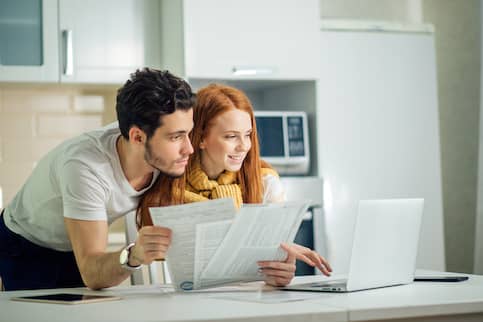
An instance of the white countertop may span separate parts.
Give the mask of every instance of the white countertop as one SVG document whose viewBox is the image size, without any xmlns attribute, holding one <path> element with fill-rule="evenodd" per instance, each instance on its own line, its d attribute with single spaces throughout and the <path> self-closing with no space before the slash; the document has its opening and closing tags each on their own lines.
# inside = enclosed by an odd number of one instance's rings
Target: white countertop
<svg viewBox="0 0 483 322">
<path fill-rule="evenodd" d="M 103 321 L 258 321 L 361 321 L 397 318 L 410 318 L 426 320 L 430 317 L 436 321 L 442 320 L 447 321 L 448 315 L 464 314 L 475 317 L 466 321 L 483 321 L 483 276 L 471 275 L 468 281 L 453 283 L 418 282 L 407 285 L 340 294 L 330 293 L 310 293 L 309 299 L 277 303 L 261 303 L 256 300 L 262 295 L 271 294 L 282 298 L 298 292 L 285 292 L 279 291 L 268 293 L 253 292 L 253 286 L 243 292 L 219 292 L 175 293 L 168 286 L 160 285 L 117 287 L 98 292 L 91 291 L 83 288 L 73 289 L 0 292 L 0 321 L 37 321 L 41 322 L 62 321 L 80 321 L 84 322 Z M 24 295 L 62 292 L 66 291 L 77 293 L 92 293 L 115 294 L 123 298 L 119 301 L 74 305 L 31 303 L 10 301 L 11 297 Z M 328 279 L 322 276 L 297 277 L 293 283 L 315 280 Z M 418 274 L 432 272 L 419 270 Z"/>
</svg>

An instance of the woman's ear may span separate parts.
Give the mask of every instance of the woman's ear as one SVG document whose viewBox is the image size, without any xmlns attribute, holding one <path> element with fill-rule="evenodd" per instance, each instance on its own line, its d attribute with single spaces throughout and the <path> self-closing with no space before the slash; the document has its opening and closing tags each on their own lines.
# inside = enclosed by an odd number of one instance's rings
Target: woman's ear
<svg viewBox="0 0 483 322">
<path fill-rule="evenodd" d="M 199 145 L 199 147 L 201 150 L 205 149 L 206 145 L 204 139 L 202 139 Z"/>
</svg>

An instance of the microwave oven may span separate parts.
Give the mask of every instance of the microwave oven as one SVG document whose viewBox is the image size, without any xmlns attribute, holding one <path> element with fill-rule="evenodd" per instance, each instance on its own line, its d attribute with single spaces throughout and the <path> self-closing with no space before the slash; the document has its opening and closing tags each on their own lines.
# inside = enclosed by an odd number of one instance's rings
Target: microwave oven
<svg viewBox="0 0 483 322">
<path fill-rule="evenodd" d="M 307 116 L 305 112 L 293 111 L 254 111 L 260 147 L 261 158 L 269 163 L 278 171 L 280 175 L 308 175 L 310 163 L 309 140 L 307 120 Z"/>
</svg>

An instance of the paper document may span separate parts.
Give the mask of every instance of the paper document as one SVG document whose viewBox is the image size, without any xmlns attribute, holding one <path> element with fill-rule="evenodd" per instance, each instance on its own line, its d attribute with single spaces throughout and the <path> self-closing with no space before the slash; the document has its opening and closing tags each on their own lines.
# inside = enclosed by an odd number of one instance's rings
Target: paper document
<svg viewBox="0 0 483 322">
<path fill-rule="evenodd" d="M 220 284 L 223 280 L 246 281 L 260 280 L 264 277 L 258 273 L 258 261 L 266 260 L 283 261 L 287 255 L 280 247 L 280 242 L 291 243 L 294 239 L 304 215 L 310 203 L 292 202 L 290 203 L 258 205 L 244 205 L 237 214 L 227 234 L 211 259 L 202 272 L 200 286 L 205 287 Z"/>
<path fill-rule="evenodd" d="M 261 291 L 257 292 L 233 292 L 218 294 L 211 294 L 209 298 L 226 299 L 231 300 L 252 302 L 263 303 L 279 303 L 308 300 L 322 297 L 323 295 L 312 292 L 285 292 L 286 294 L 281 291 Z"/>
<path fill-rule="evenodd" d="M 194 278 L 194 255 L 196 236 L 196 228 L 198 224 L 213 222 L 225 221 L 233 218 L 236 212 L 232 198 L 223 198 L 204 202 L 200 202 L 166 207 L 158 207 L 150 208 L 151 217 L 154 225 L 167 227 L 172 230 L 172 242 L 167 254 L 167 264 L 174 284 L 177 289 L 192 289 Z"/>
<path fill-rule="evenodd" d="M 196 228 L 195 254 L 194 259 L 194 266 L 193 289 L 198 289 L 202 287 L 201 278 L 202 273 L 220 245 L 229 229 L 233 220 L 228 220 L 226 221 L 222 221 L 202 224 L 198 224 Z M 218 283 L 229 282 L 231 280 L 222 281 L 221 282 L 219 277 L 216 278 Z"/>
<path fill-rule="evenodd" d="M 177 289 L 189 290 L 218 285 L 230 282 L 263 280 L 263 276 L 258 271 L 257 261 L 263 260 L 284 261 L 287 255 L 280 247 L 280 242 L 291 243 L 295 237 L 303 217 L 309 206 L 309 202 L 294 202 L 260 205 L 245 205 L 237 212 L 230 198 L 168 207 L 150 208 L 154 225 L 169 227 L 173 232 L 172 244 L 167 254 L 167 261 L 172 280 Z"/>
</svg>

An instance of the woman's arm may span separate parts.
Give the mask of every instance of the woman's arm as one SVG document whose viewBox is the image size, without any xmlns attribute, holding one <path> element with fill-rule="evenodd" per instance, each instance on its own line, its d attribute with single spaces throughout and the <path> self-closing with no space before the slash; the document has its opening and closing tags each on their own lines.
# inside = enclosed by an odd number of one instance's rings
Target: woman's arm
<svg viewBox="0 0 483 322">
<path fill-rule="evenodd" d="M 303 246 L 293 243 L 294 244 L 288 245 L 294 253 L 297 260 L 300 260 L 313 267 L 317 267 L 324 275 L 329 276 L 332 271 L 332 268 L 326 259 L 315 251 Z M 262 180 L 264 189 L 264 194 L 263 203 L 271 203 L 284 202 L 286 199 L 285 189 L 279 177 L 271 174 L 268 174 L 263 176 Z"/>
</svg>

